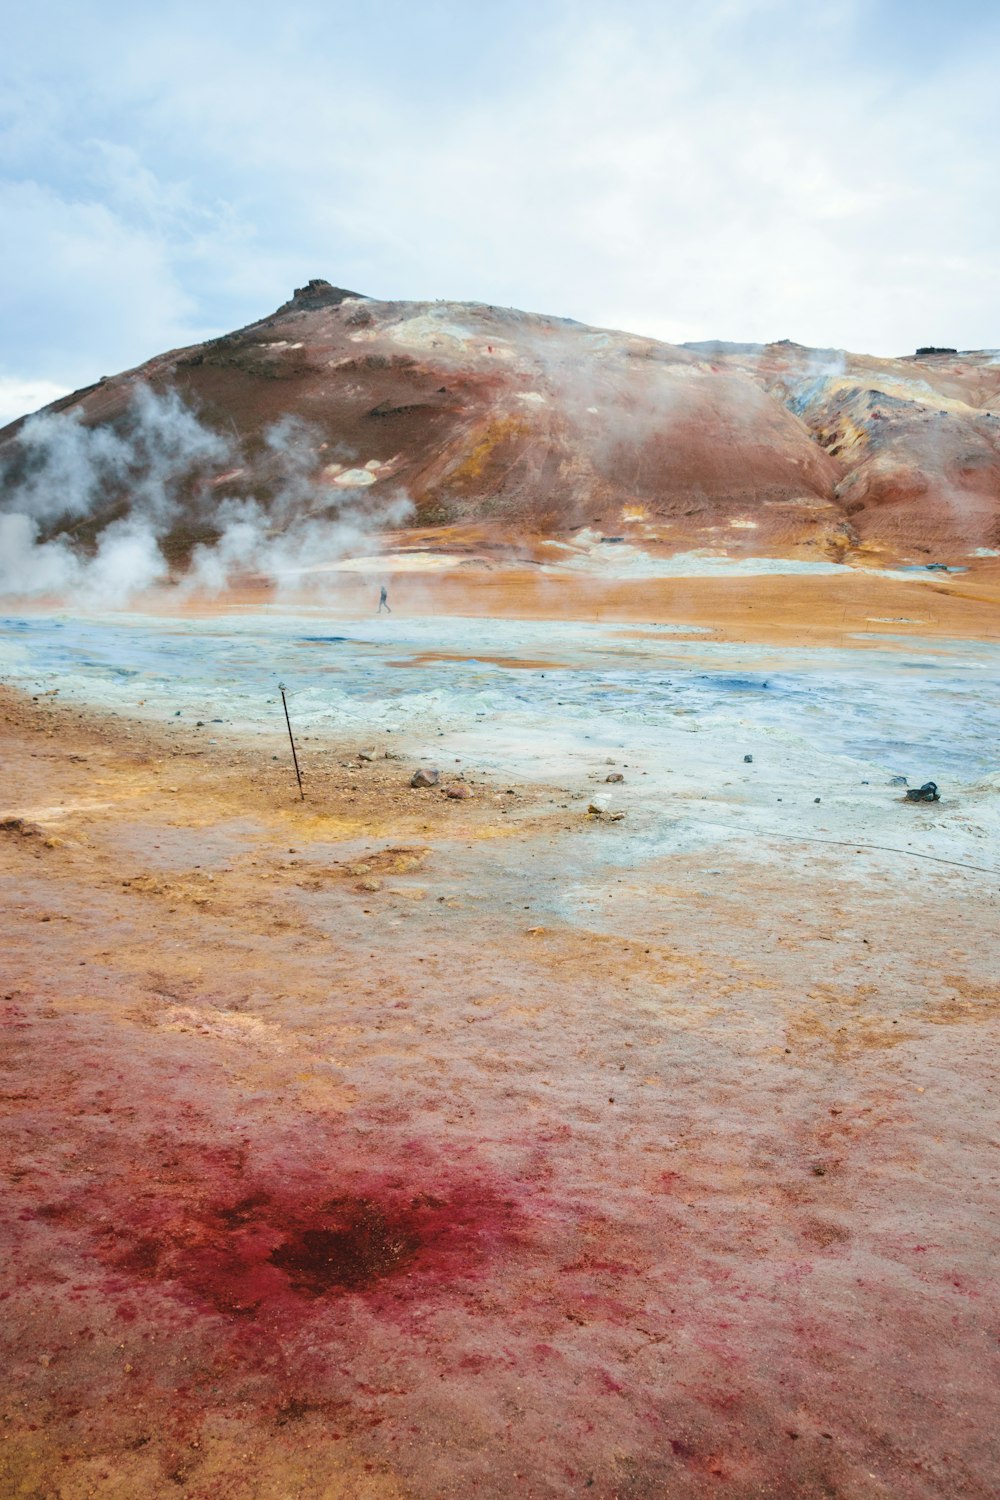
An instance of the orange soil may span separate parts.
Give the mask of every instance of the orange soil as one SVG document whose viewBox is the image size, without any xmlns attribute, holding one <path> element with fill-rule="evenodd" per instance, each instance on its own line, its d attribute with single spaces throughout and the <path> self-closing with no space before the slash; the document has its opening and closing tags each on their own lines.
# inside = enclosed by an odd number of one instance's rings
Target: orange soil
<svg viewBox="0 0 1000 1500">
<path fill-rule="evenodd" d="M 391 580 L 389 596 L 393 612 L 403 615 L 448 615 L 535 619 L 601 620 L 635 624 L 669 623 L 707 629 L 712 639 L 779 645 L 852 646 L 854 634 L 952 639 L 995 639 L 1000 633 L 1000 567 L 993 563 L 965 574 L 931 574 L 910 582 L 863 571 L 834 575 L 762 575 L 730 578 L 684 577 L 638 581 L 540 575 L 536 570 L 463 568 L 461 573 L 397 574 Z M 163 593 L 145 602 L 151 610 L 201 614 L 228 613 L 297 603 L 322 604 L 334 618 L 376 612 L 378 585 L 352 574 L 327 574 L 315 590 L 280 594 L 263 586 L 234 589 L 215 599 L 173 600 Z"/>
</svg>

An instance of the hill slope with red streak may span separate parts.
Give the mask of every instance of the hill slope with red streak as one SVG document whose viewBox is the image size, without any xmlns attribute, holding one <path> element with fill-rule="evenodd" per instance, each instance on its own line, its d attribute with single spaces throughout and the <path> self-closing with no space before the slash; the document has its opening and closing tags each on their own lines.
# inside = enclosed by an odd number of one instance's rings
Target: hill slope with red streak
<svg viewBox="0 0 1000 1500">
<path fill-rule="evenodd" d="M 699 546 L 838 559 L 963 558 L 973 549 L 1000 545 L 1000 361 L 988 352 L 882 360 L 789 344 L 683 346 L 483 304 L 380 302 L 313 281 L 269 317 L 211 342 L 167 353 L 58 402 L 52 410 L 78 411 L 89 425 L 121 421 L 137 384 L 176 390 L 213 428 L 238 434 L 251 466 L 237 477 L 244 485 L 267 425 L 291 413 L 316 429 L 317 473 L 342 488 L 357 469 L 374 498 L 403 491 L 415 501 L 417 526 L 478 526 L 510 541 L 570 532 L 584 525 L 676 551 Z M 178 527 L 173 554 L 183 557 L 186 526 L 205 522 L 204 499 Z M 17 440 L 17 422 L 0 433 L 0 450 Z"/>
</svg>

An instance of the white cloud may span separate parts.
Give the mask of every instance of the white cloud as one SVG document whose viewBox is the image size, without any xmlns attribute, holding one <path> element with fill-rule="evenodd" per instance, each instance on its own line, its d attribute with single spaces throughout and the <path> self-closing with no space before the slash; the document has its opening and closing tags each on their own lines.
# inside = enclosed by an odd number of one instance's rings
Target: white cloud
<svg viewBox="0 0 1000 1500">
<path fill-rule="evenodd" d="M 68 388 L 46 380 L 22 380 L 17 378 L 0 376 L 0 426 L 4 426 L 20 417 L 33 413 L 68 393 Z"/>
<path fill-rule="evenodd" d="M 0 152 L 10 174 L 0 204 L 16 244 L 0 288 L 9 366 L 35 377 L 81 383 L 172 345 L 261 316 L 311 274 L 387 297 L 479 298 L 670 337 L 792 338 L 888 353 L 927 343 L 1000 345 L 1000 311 L 993 292 L 1000 212 L 995 191 L 997 30 L 988 17 L 946 15 L 918 0 L 845 0 L 834 8 L 781 0 L 635 1 L 470 8 L 454 3 L 363 8 L 293 1 L 280 15 L 261 3 L 128 9 L 106 0 L 92 17 L 58 5 L 61 26 L 25 28 L 17 44 L 35 60 L 29 84 L 20 78 Z"/>
</svg>

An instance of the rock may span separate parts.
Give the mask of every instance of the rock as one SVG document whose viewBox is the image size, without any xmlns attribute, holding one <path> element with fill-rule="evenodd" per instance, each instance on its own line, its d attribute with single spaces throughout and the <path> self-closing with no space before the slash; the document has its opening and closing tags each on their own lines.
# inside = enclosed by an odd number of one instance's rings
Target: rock
<svg viewBox="0 0 1000 1500">
<path fill-rule="evenodd" d="M 613 772 L 608 774 L 605 778 L 606 783 L 623 783 L 624 777 L 622 773 L 618 772 Z"/>
<path fill-rule="evenodd" d="M 463 800 L 471 797 L 471 791 L 469 787 L 462 783 L 456 783 L 445 788 L 445 793 L 447 797 L 455 800 Z"/>
<path fill-rule="evenodd" d="M 588 813 L 599 815 L 605 813 L 608 809 L 609 805 L 609 799 L 604 796 L 594 796 L 590 801 L 588 808 Z"/>
<path fill-rule="evenodd" d="M 367 892 L 376 892 L 382 889 L 382 881 L 374 877 L 370 877 L 361 880 L 358 885 L 359 890 Z"/>
<path fill-rule="evenodd" d="M 930 781 L 918 788 L 907 790 L 905 800 L 916 802 L 933 802 L 939 800 L 939 793 L 936 783 Z"/>
<path fill-rule="evenodd" d="M 376 757 L 374 750 L 363 749 L 358 751 L 358 760 L 366 762 L 373 762 Z"/>
<path fill-rule="evenodd" d="M 620 821 L 624 819 L 626 815 L 623 809 L 610 814 L 610 821 Z"/>
<path fill-rule="evenodd" d="M 890 780 L 889 784 L 892 786 L 907 786 L 907 777 L 900 775 L 894 775 Z"/>
<path fill-rule="evenodd" d="M 615 765 L 616 761 L 610 757 L 605 758 L 605 764 L 611 766 Z"/>
<path fill-rule="evenodd" d="M 427 788 L 437 786 L 440 780 L 440 772 L 437 768 L 421 769 L 414 772 L 410 781 L 410 786 L 414 788 Z"/>
<path fill-rule="evenodd" d="M 17 834 L 26 838 L 44 838 L 44 829 L 36 823 L 18 816 L 9 816 L 0 821 L 0 831 Z"/>
<path fill-rule="evenodd" d="M 294 288 L 293 297 L 278 308 L 275 316 L 283 313 L 307 311 L 338 305 L 348 299 L 363 299 L 364 294 L 333 286 L 327 280 L 320 278 L 311 278 L 305 287 Z"/>
<path fill-rule="evenodd" d="M 814 802 L 818 804 L 818 803 L 822 802 L 820 797 L 816 797 L 815 799 L 814 797 Z"/>
<path fill-rule="evenodd" d="M 743 758 L 744 763 L 749 764 L 753 762 L 753 754 L 745 754 Z"/>
</svg>

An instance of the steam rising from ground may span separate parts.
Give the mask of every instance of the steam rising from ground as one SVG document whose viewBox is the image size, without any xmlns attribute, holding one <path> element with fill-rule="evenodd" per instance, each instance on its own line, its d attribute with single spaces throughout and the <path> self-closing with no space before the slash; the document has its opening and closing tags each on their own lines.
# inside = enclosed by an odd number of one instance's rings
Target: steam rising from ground
<svg viewBox="0 0 1000 1500">
<path fill-rule="evenodd" d="M 174 528 L 198 523 L 219 534 L 215 541 L 196 545 L 179 586 L 185 592 L 219 593 L 240 577 L 260 575 L 282 585 L 308 566 L 334 561 L 355 549 L 379 528 L 400 525 L 412 508 L 407 497 L 398 493 L 374 505 L 369 491 L 333 490 L 316 478 L 321 464 L 319 434 L 296 418 L 285 417 L 264 431 L 263 450 L 252 466 L 267 495 L 218 493 L 218 487 L 250 471 L 240 441 L 207 428 L 173 390 L 163 394 L 139 385 L 121 422 L 88 428 L 77 413 L 41 413 L 24 423 L 14 453 L 0 474 L 0 595 L 21 598 L 56 595 L 82 604 L 121 607 L 137 594 L 168 581 L 172 573 L 162 545 Z"/>
</svg>

